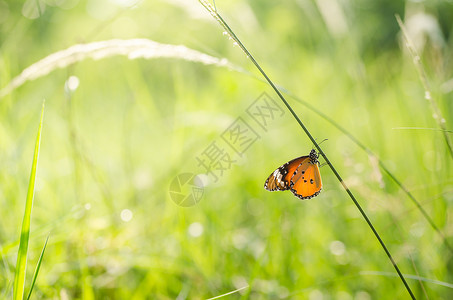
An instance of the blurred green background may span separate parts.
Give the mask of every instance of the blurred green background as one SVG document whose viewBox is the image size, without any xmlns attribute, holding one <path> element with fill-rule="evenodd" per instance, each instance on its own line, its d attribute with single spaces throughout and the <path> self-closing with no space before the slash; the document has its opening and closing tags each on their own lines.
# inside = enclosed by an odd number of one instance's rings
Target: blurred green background
<svg viewBox="0 0 453 300">
<path fill-rule="evenodd" d="M 174 58 L 135 59 L 119 56 L 83 60 L 24 84 L 0 99 L 0 297 L 11 298 L 19 235 L 42 99 L 47 99 L 32 221 L 27 287 L 47 234 L 50 238 L 34 292 L 34 299 L 205 299 L 246 287 L 226 298 L 235 299 L 403 299 L 409 296 L 370 229 L 328 167 L 322 167 L 323 191 L 315 199 L 300 201 L 289 192 L 268 192 L 263 189 L 264 180 L 276 168 L 290 159 L 310 153 L 312 144 L 271 89 L 262 81 L 251 63 L 196 0 L 183 0 L 135 2 L 124 0 L 30 0 L 24 1 L 0 1 L 0 89 L 27 67 L 53 53 L 76 44 L 115 39 L 145 38 L 164 44 L 182 45 L 228 61 L 256 75 Z M 452 245 L 453 181 L 452 158 L 436 122 L 415 66 L 402 39 L 394 14 L 400 14 L 422 59 L 432 94 L 450 130 L 453 126 L 453 1 L 418 1 L 237 0 L 215 2 L 220 13 L 274 81 L 337 122 L 372 150 L 422 205 Z M 407 279 L 418 299 L 451 299 L 453 295 L 453 254 L 401 189 L 379 168 L 377 163 L 345 135 L 298 100 L 288 97 L 288 101 L 317 140 L 328 139 L 321 146 L 372 220 L 404 274 L 419 276 L 427 281 Z M 214 142 L 235 160 L 216 180 L 212 175 L 199 175 L 205 188 L 198 204 L 181 208 L 170 197 L 171 182 L 181 173 L 199 174 L 206 173 L 198 161 Z M 221 135 L 240 117 L 260 136 L 241 156 L 231 149 Z M 285 113 L 277 116 L 263 129 L 247 113 L 247 108 L 265 92 Z M 416 127 L 437 129 L 394 129 L 403 127 Z M 182 192 L 191 193 L 186 185 Z"/>
</svg>

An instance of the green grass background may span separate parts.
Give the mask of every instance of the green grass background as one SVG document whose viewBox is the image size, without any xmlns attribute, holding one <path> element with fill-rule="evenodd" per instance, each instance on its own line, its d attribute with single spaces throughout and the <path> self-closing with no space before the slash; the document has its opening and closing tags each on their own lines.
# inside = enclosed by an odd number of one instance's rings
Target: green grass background
<svg viewBox="0 0 453 300">
<path fill-rule="evenodd" d="M 27 83 L 0 100 L 0 297 L 11 298 L 19 236 L 42 98 L 47 99 L 32 218 L 27 283 L 31 283 L 33 271 L 48 233 L 50 237 L 34 290 L 34 299 L 206 299 L 249 285 L 248 289 L 226 297 L 234 299 L 401 299 L 409 296 L 374 236 L 327 166 L 321 169 L 324 188 L 319 197 L 301 202 L 289 192 L 269 193 L 262 188 L 266 177 L 278 166 L 295 157 L 308 154 L 312 146 L 288 111 L 265 131 L 254 125 L 260 137 L 217 182 L 206 185 L 201 203 L 189 208 L 178 207 L 169 197 L 169 184 L 178 173 L 203 173 L 196 160 L 213 141 L 221 145 L 221 134 L 239 117 L 246 117 L 246 108 L 264 92 L 278 100 L 267 85 L 246 74 L 176 59 L 131 60 L 117 56 L 94 61 L 89 59 Z M 416 127 L 437 128 L 416 69 L 402 41 L 394 13 L 407 19 L 417 14 L 429 18 L 414 24 L 435 29 L 413 35 L 427 40 L 420 50 L 433 95 L 450 130 L 453 122 L 452 45 L 453 5 L 452 1 L 422 2 L 400 1 L 338 1 L 347 27 L 340 33 L 331 30 L 321 12 L 322 1 L 216 1 L 220 13 L 273 80 L 338 122 L 376 154 L 419 201 L 450 242 L 452 234 L 453 178 L 452 160 L 440 131 L 424 130 L 398 130 L 394 127 Z M 145 1 L 133 10 L 120 1 L 35 1 L 0 1 L 0 88 L 28 66 L 52 53 L 78 43 L 113 39 L 147 38 L 161 43 L 181 44 L 213 56 L 223 57 L 257 75 L 253 66 L 197 1 Z M 317 140 L 329 139 L 321 145 L 373 222 L 404 273 L 453 284 L 453 255 L 404 193 L 365 154 L 342 133 L 294 99 L 287 99 Z M 407 279 L 418 299 L 450 299 L 453 295 L 452 287 Z M 70 96 L 63 87 L 70 75 L 81 80 L 78 89 Z M 190 234 L 196 223 L 204 229 L 199 237 Z M 131 210 L 132 220 L 124 221 L 121 215 Z M 41 3 L 41 16 L 36 9 L 36 2 Z"/>
</svg>

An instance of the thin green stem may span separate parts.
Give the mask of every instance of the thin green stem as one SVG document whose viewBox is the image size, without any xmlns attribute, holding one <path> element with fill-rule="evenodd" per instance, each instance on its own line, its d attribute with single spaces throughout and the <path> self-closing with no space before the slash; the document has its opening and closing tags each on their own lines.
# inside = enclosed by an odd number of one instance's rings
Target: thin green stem
<svg viewBox="0 0 453 300">
<path fill-rule="evenodd" d="M 211 4 L 204 0 L 198 0 L 220 24 L 225 29 L 227 33 L 242 50 L 260 72 L 276 93 L 288 109 L 313 144 L 322 156 L 346 191 L 358 209 L 378 240 L 385 252 L 394 267 L 412 299 L 416 299 L 414 295 L 401 272 L 382 239 L 374 227 L 366 214 L 356 199 L 332 164 L 311 134 L 288 103 L 282 94 L 260 66 L 251 54 L 242 43 L 223 19 L 212 6 Z"/>
</svg>

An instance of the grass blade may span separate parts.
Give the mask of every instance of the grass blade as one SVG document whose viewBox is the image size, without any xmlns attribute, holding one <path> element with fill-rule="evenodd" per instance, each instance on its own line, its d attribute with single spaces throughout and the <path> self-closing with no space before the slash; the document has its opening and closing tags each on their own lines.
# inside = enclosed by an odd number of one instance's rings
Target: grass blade
<svg viewBox="0 0 453 300">
<path fill-rule="evenodd" d="M 406 278 L 417 280 L 429 283 L 432 283 L 441 286 L 447 287 L 451 289 L 453 289 L 453 284 L 451 283 L 437 280 L 418 276 L 418 275 L 405 274 Z M 388 272 L 376 271 L 363 271 L 358 273 L 361 275 L 368 275 L 381 276 L 392 277 L 396 277 L 396 274 Z"/>
<path fill-rule="evenodd" d="M 49 236 L 47 236 L 45 243 L 39 258 L 36 268 L 34 273 L 32 282 L 27 298 L 27 300 L 29 300 L 36 281 L 37 276 L 39 272 L 40 267 L 42 262 L 43 256 L 45 252 L 46 247 L 48 242 Z"/>
<path fill-rule="evenodd" d="M 221 295 L 217 296 L 207 299 L 208 300 L 212 300 L 221 298 L 238 292 L 249 287 L 249 285 L 247 285 L 245 286 L 232 291 L 226 293 Z"/>
<path fill-rule="evenodd" d="M 35 147 L 27 195 L 24 215 L 23 219 L 18 253 L 15 274 L 13 294 L 13 299 L 18 300 L 23 300 L 27 260 L 29 238 L 30 230 L 31 212 L 33 203 L 35 183 L 36 173 L 39 153 L 44 111 L 44 102 L 43 102 L 39 126 Z"/>
</svg>

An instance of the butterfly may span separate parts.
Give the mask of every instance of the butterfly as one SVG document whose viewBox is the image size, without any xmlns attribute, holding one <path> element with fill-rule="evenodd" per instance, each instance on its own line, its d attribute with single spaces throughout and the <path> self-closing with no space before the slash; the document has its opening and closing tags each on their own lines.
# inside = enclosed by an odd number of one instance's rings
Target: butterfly
<svg viewBox="0 0 453 300">
<path fill-rule="evenodd" d="M 303 200 L 312 198 L 318 195 L 322 188 L 322 184 L 319 166 L 318 155 L 314 149 L 312 149 L 308 156 L 303 156 L 290 161 L 276 169 L 267 179 L 264 185 L 264 188 L 269 191 L 279 191 L 290 190 L 297 197 Z"/>
</svg>

